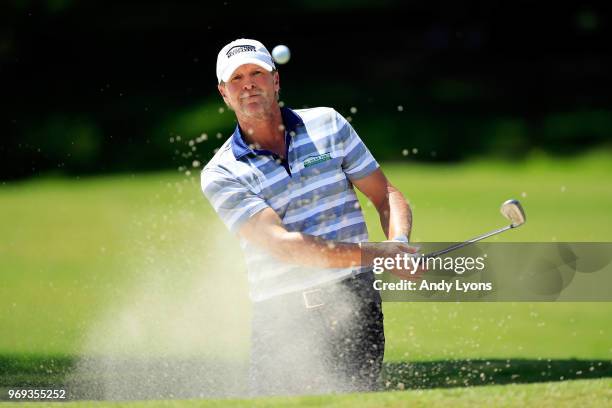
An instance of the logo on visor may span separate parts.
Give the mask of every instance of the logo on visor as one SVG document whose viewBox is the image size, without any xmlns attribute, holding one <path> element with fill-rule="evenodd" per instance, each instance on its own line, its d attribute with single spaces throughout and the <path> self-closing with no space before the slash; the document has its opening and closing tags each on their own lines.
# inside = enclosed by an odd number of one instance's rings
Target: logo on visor
<svg viewBox="0 0 612 408">
<path fill-rule="evenodd" d="M 226 54 L 228 58 L 229 58 L 239 53 L 246 52 L 254 52 L 256 51 L 256 47 L 251 45 L 238 45 L 240 46 L 235 46 L 229 49 L 227 53 Z"/>
</svg>

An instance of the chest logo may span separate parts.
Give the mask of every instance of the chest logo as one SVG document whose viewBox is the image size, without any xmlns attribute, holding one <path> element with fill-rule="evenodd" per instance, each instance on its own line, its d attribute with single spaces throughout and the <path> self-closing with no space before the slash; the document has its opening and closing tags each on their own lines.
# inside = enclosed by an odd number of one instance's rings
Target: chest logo
<svg viewBox="0 0 612 408">
<path fill-rule="evenodd" d="M 326 161 L 331 160 L 331 153 L 327 152 L 316 156 L 312 156 L 304 160 L 304 167 L 309 167 Z"/>
</svg>

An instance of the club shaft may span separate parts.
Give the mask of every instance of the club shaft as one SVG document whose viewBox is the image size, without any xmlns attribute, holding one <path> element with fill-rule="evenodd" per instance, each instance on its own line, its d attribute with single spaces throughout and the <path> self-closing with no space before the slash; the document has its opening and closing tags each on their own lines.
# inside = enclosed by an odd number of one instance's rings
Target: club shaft
<svg viewBox="0 0 612 408">
<path fill-rule="evenodd" d="M 476 237 L 466 241 L 456 244 L 444 249 L 437 251 L 431 253 L 424 256 L 426 258 L 430 258 L 435 257 L 466 246 L 470 244 L 474 243 L 487 238 L 494 235 L 498 234 L 513 228 L 513 224 L 505 227 L 490 232 Z"/>
</svg>

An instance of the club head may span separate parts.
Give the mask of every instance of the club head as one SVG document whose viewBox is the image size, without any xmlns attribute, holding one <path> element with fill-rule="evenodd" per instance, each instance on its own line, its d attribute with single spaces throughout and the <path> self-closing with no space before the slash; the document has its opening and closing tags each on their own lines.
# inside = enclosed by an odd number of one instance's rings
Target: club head
<svg viewBox="0 0 612 408">
<path fill-rule="evenodd" d="M 500 210 L 503 216 L 512 222 L 512 227 L 514 228 L 520 226 L 526 222 L 526 216 L 524 211 L 519 201 L 514 199 L 510 199 L 503 203 Z"/>
</svg>

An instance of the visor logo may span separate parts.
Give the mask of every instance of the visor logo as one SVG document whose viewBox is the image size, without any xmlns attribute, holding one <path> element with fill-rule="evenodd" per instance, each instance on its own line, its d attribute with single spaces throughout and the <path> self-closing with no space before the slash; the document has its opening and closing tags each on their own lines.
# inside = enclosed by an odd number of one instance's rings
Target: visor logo
<svg viewBox="0 0 612 408">
<path fill-rule="evenodd" d="M 256 47 L 251 45 L 239 45 L 233 47 L 228 50 L 226 54 L 228 58 L 229 58 L 237 54 L 244 52 L 254 52 L 256 51 Z"/>
</svg>

